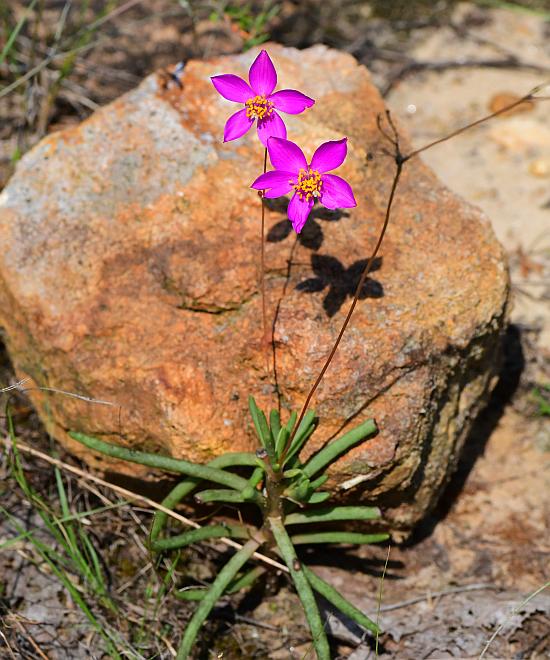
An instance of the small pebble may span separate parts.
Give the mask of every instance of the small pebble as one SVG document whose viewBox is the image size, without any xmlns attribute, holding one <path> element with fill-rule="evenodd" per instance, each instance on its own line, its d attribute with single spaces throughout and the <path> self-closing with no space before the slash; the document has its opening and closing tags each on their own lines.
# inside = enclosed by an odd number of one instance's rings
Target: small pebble
<svg viewBox="0 0 550 660">
<path fill-rule="evenodd" d="M 498 112 L 507 107 L 520 100 L 521 96 L 508 92 L 501 92 L 493 95 L 490 100 L 488 106 L 491 113 Z M 521 113 L 533 111 L 534 103 L 531 101 L 526 101 L 503 113 L 499 116 L 505 117 Z"/>
<path fill-rule="evenodd" d="M 542 159 L 537 159 L 531 162 L 529 166 L 529 173 L 534 176 L 543 178 L 550 176 L 550 159 L 544 159 L 540 158 Z"/>
</svg>

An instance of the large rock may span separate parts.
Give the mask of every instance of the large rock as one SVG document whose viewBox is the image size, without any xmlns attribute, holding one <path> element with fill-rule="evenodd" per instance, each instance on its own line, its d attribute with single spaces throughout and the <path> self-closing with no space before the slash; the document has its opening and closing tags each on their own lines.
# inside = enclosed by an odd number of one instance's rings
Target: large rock
<svg viewBox="0 0 550 660">
<path fill-rule="evenodd" d="M 0 320 L 17 373 L 39 384 L 118 403 L 122 410 L 36 390 L 30 395 L 52 435 L 92 463 L 96 459 L 67 438 L 66 430 L 80 430 L 135 447 L 204 462 L 226 450 L 250 450 L 256 446 L 246 405 L 249 392 L 266 408 L 276 403 L 272 379 L 266 379 L 261 344 L 261 300 L 258 293 L 259 199 L 248 187 L 261 170 L 263 154 L 254 132 L 241 141 L 222 145 L 223 123 L 236 106 L 218 97 L 208 76 L 228 71 L 245 75 L 256 52 L 206 62 L 189 62 L 182 76 L 183 90 L 162 74 L 149 76 L 141 85 L 76 127 L 49 136 L 23 158 L 0 199 Z M 450 193 L 417 158 L 405 168 L 382 255 L 339 351 L 314 400 L 321 424 L 307 451 L 312 452 L 337 432 L 374 415 L 381 432 L 332 467 L 333 486 L 355 501 L 379 501 L 396 530 L 407 530 L 434 504 L 493 379 L 508 293 L 506 265 L 486 218 Z M 354 187 L 359 206 L 346 213 L 314 214 L 297 243 L 282 206 L 275 203 L 267 214 L 267 288 L 269 316 L 274 317 L 278 384 L 283 411 L 299 407 L 318 373 L 346 313 L 360 269 L 357 263 L 370 255 L 382 223 L 394 167 L 375 119 L 385 108 L 365 69 L 350 56 L 318 46 L 302 52 L 273 45 L 268 47 L 279 73 L 279 87 L 296 87 L 316 99 L 316 105 L 302 116 L 286 116 L 289 135 L 310 153 L 321 141 L 349 136 L 349 157 L 340 172 Z M 103 466 L 145 476 L 143 469 L 102 462 Z"/>
</svg>

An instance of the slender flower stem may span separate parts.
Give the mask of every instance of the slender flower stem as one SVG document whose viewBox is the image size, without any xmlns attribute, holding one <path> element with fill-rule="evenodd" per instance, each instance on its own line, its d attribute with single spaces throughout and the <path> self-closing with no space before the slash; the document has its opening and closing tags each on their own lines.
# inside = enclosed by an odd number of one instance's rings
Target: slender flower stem
<svg viewBox="0 0 550 660">
<path fill-rule="evenodd" d="M 525 102 L 541 100 L 548 100 L 547 96 L 541 97 L 535 96 L 545 87 L 545 83 L 533 88 L 530 92 L 508 105 L 492 113 L 466 125 L 454 131 L 448 135 L 431 142 L 406 154 L 400 153 L 398 134 L 388 110 L 386 116 L 393 133 L 393 137 L 384 132 L 379 124 L 379 128 L 382 133 L 392 144 L 395 150 L 394 155 L 396 171 L 387 203 L 384 222 L 374 251 L 369 259 L 358 283 L 352 303 L 333 347 L 309 393 L 302 408 L 295 429 L 299 427 L 300 423 L 304 416 L 313 397 L 332 361 L 350 321 L 358 301 L 360 294 L 383 240 L 387 229 L 396 192 L 403 168 L 408 161 L 429 149 L 461 134 L 466 131 L 515 108 Z M 288 442 L 288 447 L 293 439 L 293 433 Z"/>
<path fill-rule="evenodd" d="M 348 326 L 358 301 L 360 293 L 362 289 L 383 241 L 389 222 L 391 210 L 398 184 L 403 168 L 403 163 L 400 156 L 396 161 L 396 173 L 393 182 L 388 200 L 384 221 L 377 243 L 373 252 L 368 261 L 357 286 L 354 297 L 336 340 L 327 359 L 307 397 L 300 413 L 294 432 L 289 439 L 287 447 L 291 445 L 294 435 L 302 420 L 316 391 L 329 367 L 336 352 L 340 344 L 342 338 Z"/>
<path fill-rule="evenodd" d="M 262 337 L 261 346 L 265 356 L 266 370 L 266 374 L 269 375 L 269 363 L 268 334 L 265 287 L 265 244 L 264 240 L 265 228 L 265 213 L 264 192 L 260 191 L 261 211 L 261 233 L 260 242 L 261 248 L 260 271 L 260 283 L 262 302 Z M 265 174 L 267 170 L 267 160 L 268 152 L 266 147 L 264 153 L 263 173 Z"/>
</svg>

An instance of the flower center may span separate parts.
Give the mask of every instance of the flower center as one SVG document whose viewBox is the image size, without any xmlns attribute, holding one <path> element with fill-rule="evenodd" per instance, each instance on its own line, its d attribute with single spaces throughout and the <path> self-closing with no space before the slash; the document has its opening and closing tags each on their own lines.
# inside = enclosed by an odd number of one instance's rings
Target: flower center
<svg viewBox="0 0 550 660">
<path fill-rule="evenodd" d="M 259 95 L 248 99 L 245 103 L 246 111 L 246 115 L 248 118 L 261 120 L 270 116 L 273 112 L 274 104 L 261 95 Z"/>
<path fill-rule="evenodd" d="M 298 180 L 293 186 L 299 196 L 303 200 L 309 201 L 312 197 L 315 198 L 320 197 L 322 184 L 321 176 L 318 171 L 309 169 L 305 170 L 303 168 L 299 170 Z"/>
</svg>

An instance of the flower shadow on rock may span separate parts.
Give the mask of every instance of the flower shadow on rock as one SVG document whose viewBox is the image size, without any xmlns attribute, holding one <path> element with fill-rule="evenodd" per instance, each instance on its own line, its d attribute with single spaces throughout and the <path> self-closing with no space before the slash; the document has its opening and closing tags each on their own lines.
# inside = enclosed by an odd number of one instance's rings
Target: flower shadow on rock
<svg viewBox="0 0 550 660">
<path fill-rule="evenodd" d="M 321 206 L 315 206 L 312 210 L 308 221 L 305 225 L 301 233 L 297 234 L 298 242 L 304 247 L 316 251 L 322 246 L 324 239 L 323 229 L 317 220 L 322 220 L 328 222 L 336 222 L 345 217 L 349 217 L 349 213 L 341 209 L 331 210 L 325 208 Z M 285 240 L 292 232 L 292 225 L 288 219 L 284 219 L 274 224 L 269 230 L 267 234 L 266 240 L 271 243 L 276 243 Z M 288 199 L 284 197 L 263 200 L 269 210 L 276 211 L 286 214 L 288 203 Z"/>
<path fill-rule="evenodd" d="M 354 262 L 347 270 L 337 258 L 326 255 L 313 254 L 310 259 L 315 277 L 304 280 L 297 285 L 296 289 L 305 293 L 317 293 L 323 291 L 328 287 L 328 291 L 323 302 L 323 307 L 328 317 L 333 317 L 345 302 L 347 297 L 353 298 L 363 272 L 369 259 L 362 259 Z M 359 294 L 359 299 L 363 300 L 367 298 L 381 298 L 384 294 L 382 285 L 374 279 L 367 278 Z M 374 261 L 371 268 L 371 272 L 378 270 L 382 267 L 382 258 L 378 257 Z"/>
</svg>

